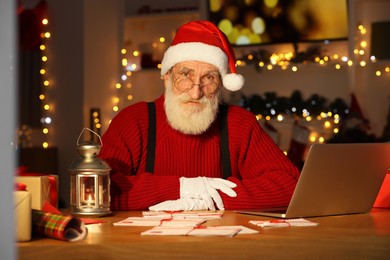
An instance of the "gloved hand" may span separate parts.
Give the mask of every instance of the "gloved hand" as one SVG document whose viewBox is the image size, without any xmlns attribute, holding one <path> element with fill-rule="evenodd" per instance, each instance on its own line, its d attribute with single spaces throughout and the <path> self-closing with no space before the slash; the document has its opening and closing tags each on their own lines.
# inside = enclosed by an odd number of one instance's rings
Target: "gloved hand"
<svg viewBox="0 0 390 260">
<path fill-rule="evenodd" d="M 149 207 L 149 210 L 154 211 L 164 211 L 191 210 L 205 210 L 210 209 L 206 200 L 199 199 L 181 198 L 183 199 L 173 200 L 168 200 L 155 205 Z"/>
<path fill-rule="evenodd" d="M 180 177 L 180 198 L 201 199 L 207 202 L 209 209 L 215 210 L 214 201 L 219 209 L 224 210 L 224 205 L 222 199 L 217 190 L 219 190 L 224 193 L 231 197 L 237 196 L 236 192 L 232 188 L 236 187 L 236 184 L 230 181 L 224 179 L 218 178 L 214 178 L 200 177 L 192 178 Z"/>
</svg>

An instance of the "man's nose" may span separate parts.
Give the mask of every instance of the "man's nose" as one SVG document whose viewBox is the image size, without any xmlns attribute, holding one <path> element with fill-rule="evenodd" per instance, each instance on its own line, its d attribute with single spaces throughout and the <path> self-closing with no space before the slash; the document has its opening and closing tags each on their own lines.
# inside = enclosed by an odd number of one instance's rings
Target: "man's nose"
<svg viewBox="0 0 390 260">
<path fill-rule="evenodd" d="M 203 91 L 199 80 L 198 83 L 194 82 L 193 81 L 193 85 L 192 88 L 188 91 L 188 95 L 189 94 L 191 98 L 196 100 L 201 98 L 202 96 L 203 98 Z"/>
</svg>

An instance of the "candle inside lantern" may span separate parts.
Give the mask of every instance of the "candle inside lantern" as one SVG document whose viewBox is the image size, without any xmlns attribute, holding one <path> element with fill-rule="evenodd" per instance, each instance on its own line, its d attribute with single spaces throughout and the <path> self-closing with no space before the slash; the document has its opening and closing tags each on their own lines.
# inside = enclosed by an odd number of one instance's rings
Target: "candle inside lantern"
<svg viewBox="0 0 390 260">
<path fill-rule="evenodd" d="M 94 198 L 93 193 L 86 193 L 84 198 L 85 198 L 82 204 L 83 208 L 94 208 L 95 206 L 95 202 Z"/>
<path fill-rule="evenodd" d="M 88 196 L 87 205 L 91 205 L 94 204 L 94 199 L 93 201 L 92 196 L 90 193 Z"/>
</svg>

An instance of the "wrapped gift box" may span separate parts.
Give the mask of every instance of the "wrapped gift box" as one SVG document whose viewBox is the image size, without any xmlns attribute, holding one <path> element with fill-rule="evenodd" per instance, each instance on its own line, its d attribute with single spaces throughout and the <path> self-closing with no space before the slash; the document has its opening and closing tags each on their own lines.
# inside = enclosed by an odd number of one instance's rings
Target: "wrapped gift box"
<svg viewBox="0 0 390 260">
<path fill-rule="evenodd" d="M 25 184 L 27 187 L 27 191 L 31 193 L 31 209 L 41 210 L 46 201 L 50 203 L 52 206 L 57 207 L 58 205 L 58 175 L 35 175 L 33 176 L 18 176 L 15 178 L 15 182 Z"/>
<path fill-rule="evenodd" d="M 15 215 L 16 233 L 15 237 L 17 241 L 23 242 L 31 240 L 31 211 L 32 213 L 31 206 L 31 193 L 27 191 L 14 191 L 14 211 Z"/>
</svg>

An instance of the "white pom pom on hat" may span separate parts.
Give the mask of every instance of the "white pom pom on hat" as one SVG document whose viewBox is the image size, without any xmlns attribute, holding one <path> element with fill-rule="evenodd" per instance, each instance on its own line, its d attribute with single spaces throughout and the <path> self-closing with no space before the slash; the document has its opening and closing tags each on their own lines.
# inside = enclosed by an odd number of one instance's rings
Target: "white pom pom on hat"
<svg viewBox="0 0 390 260">
<path fill-rule="evenodd" d="M 223 84 L 225 88 L 231 91 L 236 91 L 241 89 L 244 84 L 244 77 L 241 75 L 236 73 L 236 69 L 235 65 L 236 61 L 234 51 L 229 42 L 225 34 L 221 31 L 212 23 L 206 20 L 200 20 L 186 23 L 179 28 L 170 46 L 165 53 L 161 65 L 161 75 L 163 75 L 169 71 L 175 64 L 186 61 L 202 61 L 213 65 L 217 67 L 221 75 Z M 230 73 L 228 73 L 228 69 L 230 69 Z"/>
</svg>

